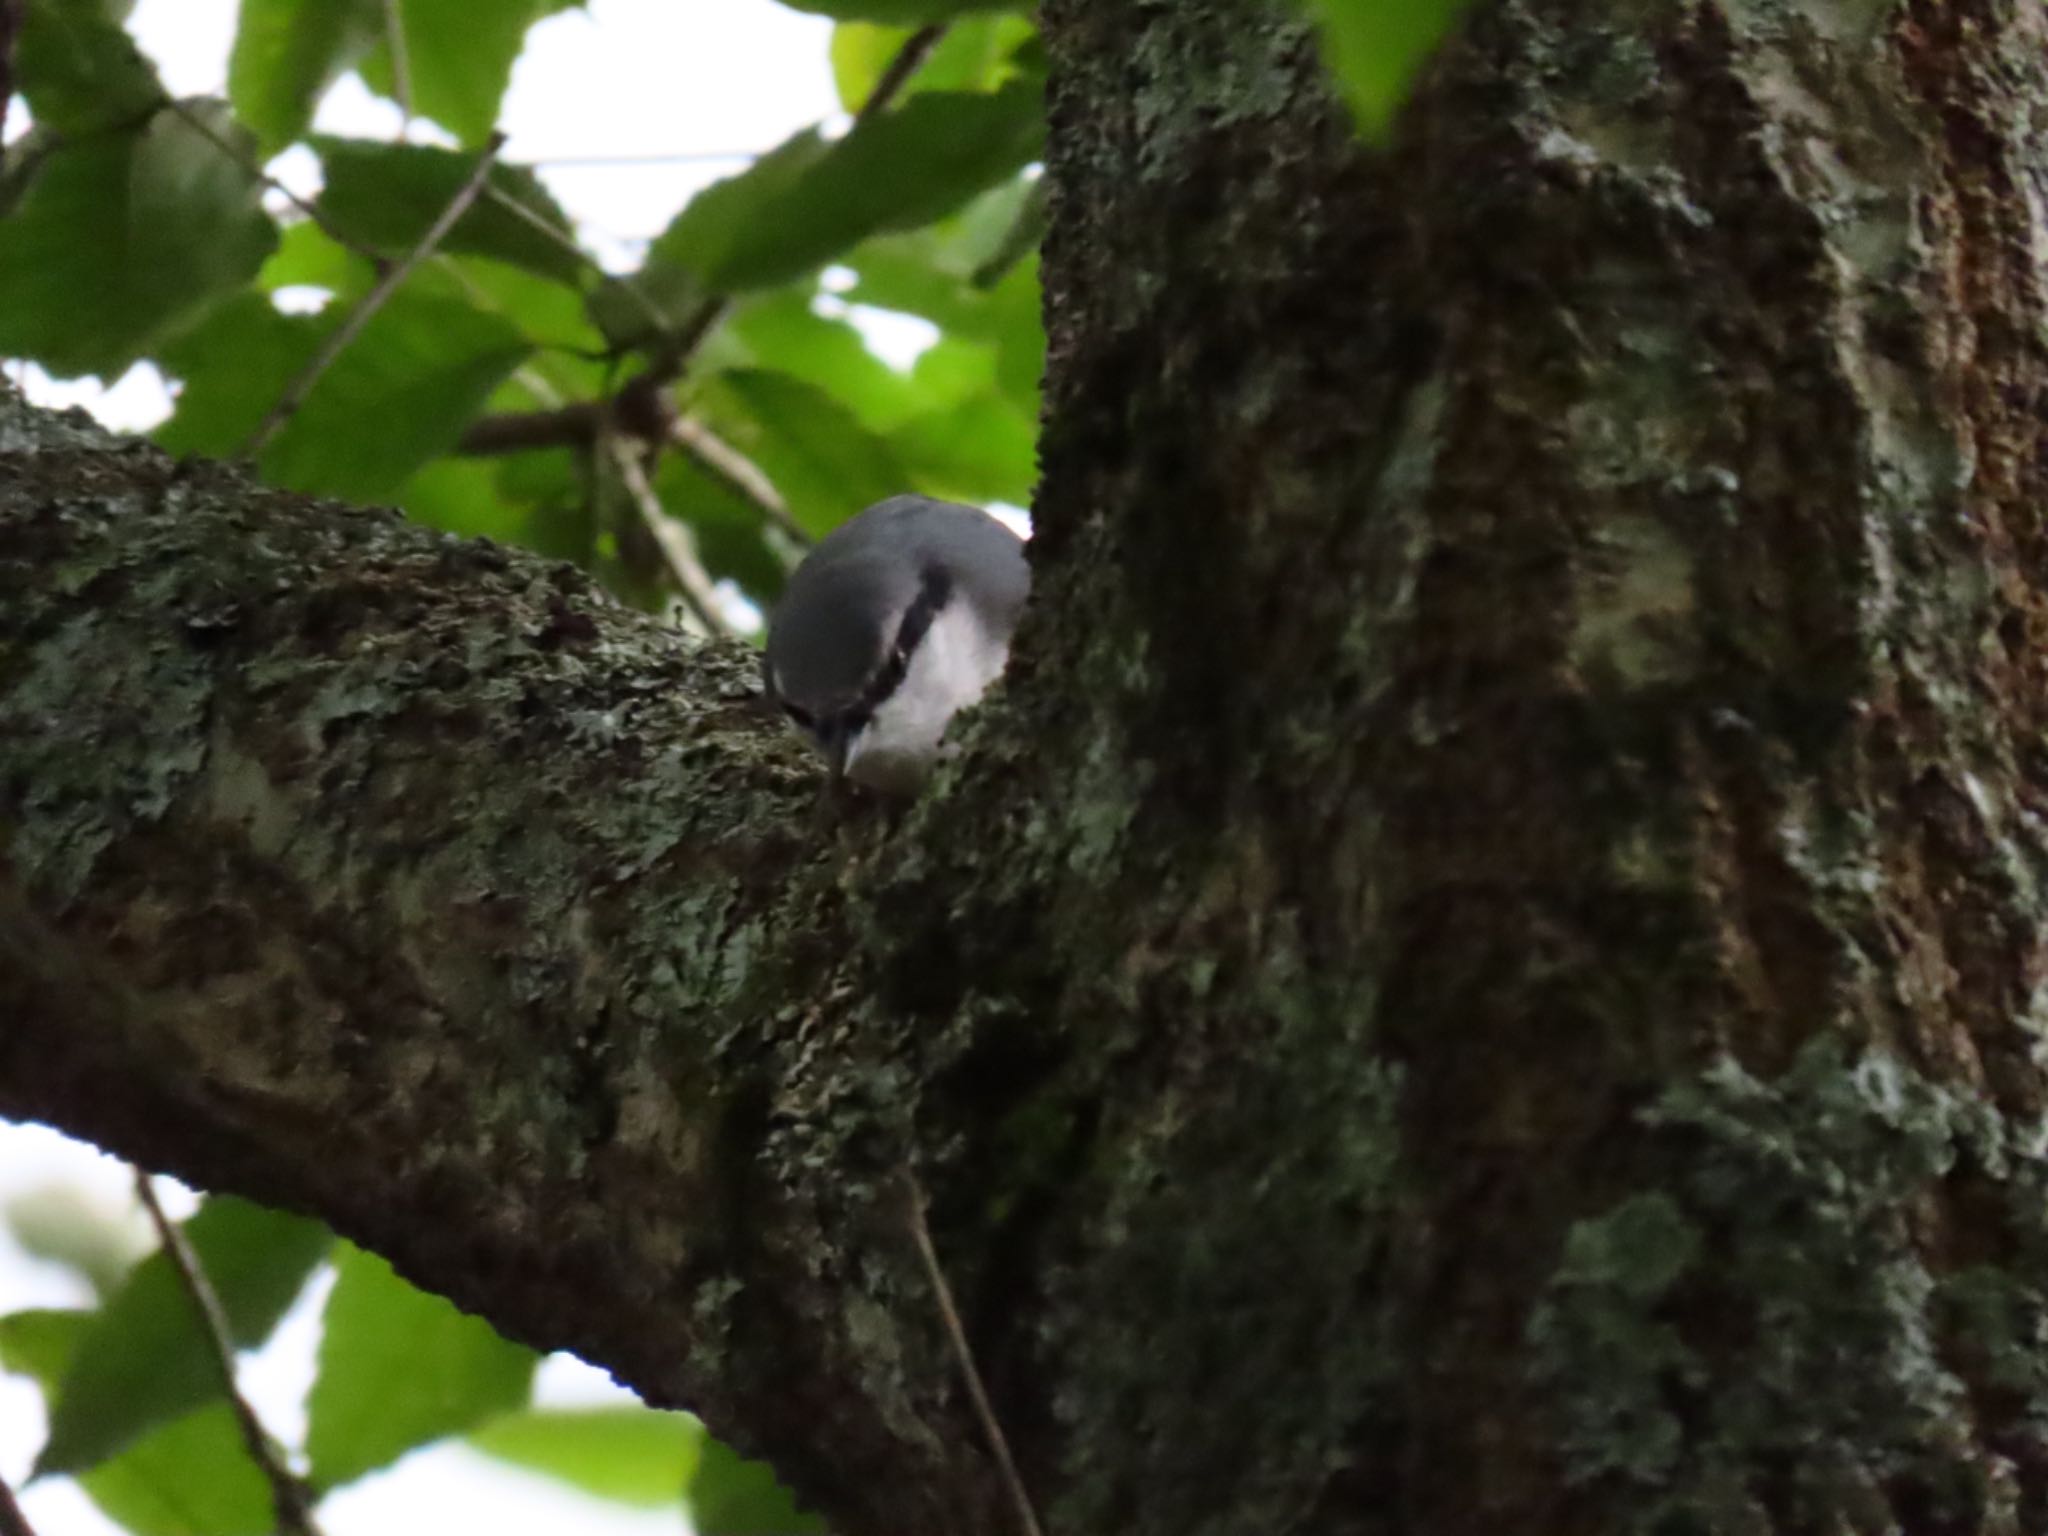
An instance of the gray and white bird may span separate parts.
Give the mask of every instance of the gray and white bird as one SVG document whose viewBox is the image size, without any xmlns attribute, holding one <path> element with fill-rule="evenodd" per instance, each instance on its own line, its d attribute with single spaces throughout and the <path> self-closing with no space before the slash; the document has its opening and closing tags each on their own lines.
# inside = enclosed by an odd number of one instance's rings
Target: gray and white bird
<svg viewBox="0 0 2048 1536">
<path fill-rule="evenodd" d="M 1029 592 L 1030 575 L 1021 540 L 1005 524 L 977 508 L 902 494 L 868 507 L 824 538 L 797 567 L 769 617 L 763 672 L 768 695 L 812 739 L 837 775 L 884 794 L 910 794 L 921 785 L 942 752 L 942 738 L 955 713 L 978 700 L 1006 664 L 1009 642 Z"/>
</svg>

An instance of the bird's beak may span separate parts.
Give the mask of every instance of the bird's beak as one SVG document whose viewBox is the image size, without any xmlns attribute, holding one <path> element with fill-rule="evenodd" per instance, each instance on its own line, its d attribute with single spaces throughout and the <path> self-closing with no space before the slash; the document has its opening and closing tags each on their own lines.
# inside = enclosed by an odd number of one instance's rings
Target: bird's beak
<svg viewBox="0 0 2048 1536">
<path fill-rule="evenodd" d="M 844 779 L 852 733 L 842 721 L 834 719 L 823 724 L 818 737 L 827 761 L 833 786 L 837 788 Z"/>
</svg>

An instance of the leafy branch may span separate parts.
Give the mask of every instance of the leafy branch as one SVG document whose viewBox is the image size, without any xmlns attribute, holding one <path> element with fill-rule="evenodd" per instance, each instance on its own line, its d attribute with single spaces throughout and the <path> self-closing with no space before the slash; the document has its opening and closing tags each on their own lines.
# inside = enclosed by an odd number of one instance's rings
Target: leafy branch
<svg viewBox="0 0 2048 1536">
<path fill-rule="evenodd" d="M 198 1256 L 176 1224 L 170 1221 L 157 1197 L 147 1171 L 134 1168 L 134 1187 L 182 1288 L 192 1304 L 220 1375 L 221 1383 L 249 1455 L 269 1483 L 277 1526 L 287 1536 L 319 1536 L 305 1487 L 283 1463 L 253 1409 L 238 1388 L 231 1328 L 223 1304 L 208 1280 Z"/>
<path fill-rule="evenodd" d="M 236 456 L 243 459 L 254 459 L 299 408 L 314 386 L 418 265 L 430 255 L 478 196 L 505 141 L 504 134 L 493 132 L 470 175 L 412 250 L 384 272 L 375 285 L 361 298 L 287 386 L 281 397 L 242 444 Z"/>
</svg>

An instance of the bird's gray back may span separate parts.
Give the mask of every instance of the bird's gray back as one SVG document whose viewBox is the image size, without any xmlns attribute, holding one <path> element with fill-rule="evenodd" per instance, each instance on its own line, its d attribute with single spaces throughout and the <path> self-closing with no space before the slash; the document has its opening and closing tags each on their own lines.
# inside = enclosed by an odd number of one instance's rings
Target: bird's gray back
<svg viewBox="0 0 2048 1536">
<path fill-rule="evenodd" d="M 792 576 L 770 618 L 766 657 L 771 684 L 792 700 L 820 713 L 856 696 L 889 655 L 901 617 L 928 581 L 936 579 L 951 588 L 947 601 L 966 595 L 990 626 L 1007 635 L 1029 594 L 1030 576 L 1021 541 L 1007 527 L 977 508 L 904 494 L 872 505 L 832 532 L 811 551 Z"/>
</svg>

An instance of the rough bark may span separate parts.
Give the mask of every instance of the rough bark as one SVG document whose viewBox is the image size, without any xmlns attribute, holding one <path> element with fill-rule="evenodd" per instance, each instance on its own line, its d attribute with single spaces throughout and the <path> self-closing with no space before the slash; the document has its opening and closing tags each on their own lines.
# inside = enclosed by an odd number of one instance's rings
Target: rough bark
<svg viewBox="0 0 2048 1536">
<path fill-rule="evenodd" d="M 968 755 L 908 814 L 820 824 L 801 755 L 750 707 L 744 655 L 686 648 L 536 561 L 252 487 L 8 407 L 0 437 L 0 1112 L 38 1115 L 203 1181 L 315 1211 L 518 1336 L 577 1349 L 778 1462 L 848 1536 L 1008 1528 L 903 1218 L 905 1167 L 933 1194 L 933 1227 L 1027 1481 L 1053 1533 L 2020 1532 L 2048 1524 L 2048 1186 L 2042 614 L 2048 29 L 2032 0 L 1480 3 L 1385 157 L 1360 150 L 1328 105 L 1305 34 L 1256 0 L 1046 0 L 1053 62 L 1048 407 L 1034 605 L 1005 689 L 974 721 Z"/>
</svg>

